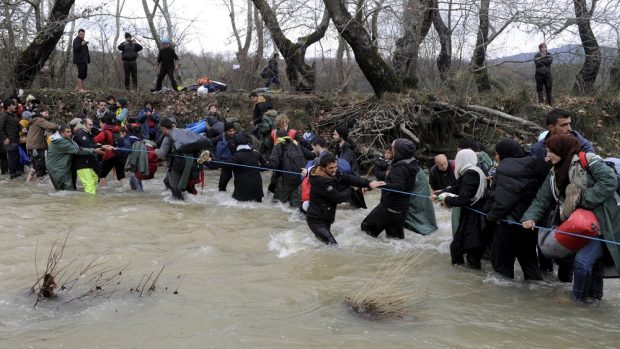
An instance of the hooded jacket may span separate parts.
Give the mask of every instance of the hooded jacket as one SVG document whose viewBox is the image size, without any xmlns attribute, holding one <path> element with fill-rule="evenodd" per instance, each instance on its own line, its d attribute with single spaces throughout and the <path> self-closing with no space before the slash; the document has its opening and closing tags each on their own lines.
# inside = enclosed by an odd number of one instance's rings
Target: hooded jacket
<svg viewBox="0 0 620 349">
<path fill-rule="evenodd" d="M 47 170 L 56 190 L 70 190 L 73 188 L 71 172 L 71 163 L 74 155 L 94 155 L 94 149 L 90 148 L 83 148 L 71 140 L 66 139 L 56 132 L 52 137 L 52 140 L 47 155 L 46 164 Z"/>
<path fill-rule="evenodd" d="M 47 143 L 45 137 L 45 131 L 47 130 L 52 131 L 57 129 L 58 125 L 54 123 L 48 121 L 43 117 L 39 114 L 35 114 L 30 124 L 27 136 L 26 148 L 30 150 L 38 149 L 37 150 L 47 149 Z"/>
<path fill-rule="evenodd" d="M 525 156 L 520 158 L 513 157 L 502 159 L 499 164 L 495 176 L 495 180 L 496 186 L 488 214 L 489 220 L 495 220 L 504 219 L 514 221 L 519 221 L 535 197 L 539 187 L 542 184 L 541 177 L 545 177 L 548 172 L 541 162 L 534 156 Z"/>
<path fill-rule="evenodd" d="M 385 181 L 386 185 L 382 188 L 410 193 L 414 190 L 415 180 L 419 167 L 417 161 L 414 156 L 416 148 L 414 144 L 410 141 L 405 139 L 396 139 L 394 147 L 394 157 L 391 164 Z M 410 195 L 383 190 L 381 196 L 380 204 L 389 210 L 400 212 L 407 212 L 409 208 Z"/>
<path fill-rule="evenodd" d="M 335 176 L 331 177 L 324 173 L 320 167 L 316 166 L 311 171 L 310 177 L 309 181 L 311 185 L 310 194 L 310 201 L 307 213 L 307 221 L 318 221 L 325 222 L 330 224 L 334 222 L 337 204 L 349 201 L 353 192 L 351 186 L 360 187 L 369 187 L 369 181 L 360 177 L 337 172 Z"/>
</svg>

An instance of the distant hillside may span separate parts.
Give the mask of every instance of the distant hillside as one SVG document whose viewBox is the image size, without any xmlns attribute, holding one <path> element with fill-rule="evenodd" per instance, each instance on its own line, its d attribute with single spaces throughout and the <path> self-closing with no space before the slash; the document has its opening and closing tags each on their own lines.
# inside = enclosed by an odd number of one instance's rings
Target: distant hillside
<svg viewBox="0 0 620 349">
<path fill-rule="evenodd" d="M 584 60 L 584 52 L 581 45 L 565 45 L 558 48 L 552 48 L 548 50 L 554 57 L 554 64 L 563 63 L 582 64 Z M 525 62 L 533 60 L 535 55 L 538 52 L 526 52 L 528 53 L 523 53 L 490 60 L 493 63 L 499 63 L 508 61 L 513 62 Z M 601 49 L 602 56 L 604 61 L 608 60 L 610 64 L 617 55 L 618 48 L 602 46 Z"/>
</svg>

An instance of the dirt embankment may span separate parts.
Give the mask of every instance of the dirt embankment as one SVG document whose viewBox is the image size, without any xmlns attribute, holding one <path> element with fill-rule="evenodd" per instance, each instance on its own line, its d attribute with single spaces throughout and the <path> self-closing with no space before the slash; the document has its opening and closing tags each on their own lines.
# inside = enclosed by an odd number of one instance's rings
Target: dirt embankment
<svg viewBox="0 0 620 349">
<path fill-rule="evenodd" d="M 453 156 L 459 137 L 471 136 L 479 140 L 491 151 L 498 140 L 504 138 L 515 138 L 525 145 L 533 143 L 543 129 L 545 116 L 552 108 L 532 102 L 532 96 L 517 93 L 509 96 L 490 96 L 476 100 L 465 100 L 459 96 L 435 96 L 418 93 L 403 95 L 388 95 L 381 102 L 366 96 L 343 96 L 335 95 L 274 93 L 265 96 L 277 111 L 287 113 L 294 128 L 313 131 L 328 137 L 336 125 L 347 125 L 352 129 L 351 138 L 357 143 L 363 162 L 367 162 L 386 144 L 398 137 L 411 138 L 418 144 L 418 156 L 425 160 L 442 151 Z M 235 117 L 240 126 L 249 131 L 251 124 L 252 107 L 247 92 L 227 92 L 201 97 L 192 92 L 170 93 L 155 95 L 143 92 L 129 92 L 114 90 L 92 91 L 80 95 L 64 90 L 37 90 L 28 92 L 52 107 L 54 119 L 59 122 L 65 122 L 82 114 L 91 115 L 95 108 L 97 101 L 108 96 L 127 97 L 131 114 L 135 113 L 147 101 L 151 101 L 163 116 L 175 115 L 181 125 L 201 119 L 210 103 L 215 102 L 226 117 Z M 557 98 L 557 107 L 568 110 L 573 116 L 573 127 L 594 143 L 603 156 L 620 156 L 620 98 L 610 99 L 565 96 Z"/>
</svg>

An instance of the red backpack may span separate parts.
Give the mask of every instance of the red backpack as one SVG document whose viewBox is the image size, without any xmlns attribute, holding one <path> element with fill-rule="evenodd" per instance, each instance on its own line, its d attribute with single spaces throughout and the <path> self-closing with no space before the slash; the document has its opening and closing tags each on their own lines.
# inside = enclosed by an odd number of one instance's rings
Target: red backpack
<svg viewBox="0 0 620 349">
<path fill-rule="evenodd" d="M 310 175 L 308 175 L 302 180 L 301 187 L 301 192 L 302 202 L 309 201 L 310 199 L 310 195 L 311 185 L 309 182 Z"/>
</svg>

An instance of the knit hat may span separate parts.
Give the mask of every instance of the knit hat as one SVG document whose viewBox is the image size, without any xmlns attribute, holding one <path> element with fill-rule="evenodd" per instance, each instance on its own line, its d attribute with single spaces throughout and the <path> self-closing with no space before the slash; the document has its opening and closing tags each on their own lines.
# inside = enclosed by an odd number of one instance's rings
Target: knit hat
<svg viewBox="0 0 620 349">
<path fill-rule="evenodd" d="M 336 132 L 340 137 L 341 138 L 345 140 L 348 140 L 349 133 L 350 131 L 344 126 L 337 126 L 335 130 Z"/>
<path fill-rule="evenodd" d="M 233 138 L 233 141 L 237 146 L 242 145 L 248 145 L 250 142 L 250 140 L 248 136 L 242 133 L 236 133 Z"/>
<path fill-rule="evenodd" d="M 231 122 L 226 122 L 224 126 L 224 131 L 227 131 L 231 129 L 236 129 L 235 124 Z"/>
<path fill-rule="evenodd" d="M 126 98 L 122 97 L 121 97 L 119 98 L 118 99 L 118 103 L 122 106 L 120 107 L 126 108 L 128 104 L 128 100 Z"/>
<path fill-rule="evenodd" d="M 125 32 L 125 39 L 132 38 L 132 36 L 129 32 Z"/>
<path fill-rule="evenodd" d="M 162 38 L 162 44 L 170 44 L 170 42 L 168 38 L 164 38 L 163 40 Z"/>
<path fill-rule="evenodd" d="M 467 137 L 464 137 L 459 140 L 458 147 L 460 149 L 470 149 L 474 151 L 475 152 L 479 152 L 480 150 L 480 146 L 478 142 L 471 138 Z"/>
</svg>

